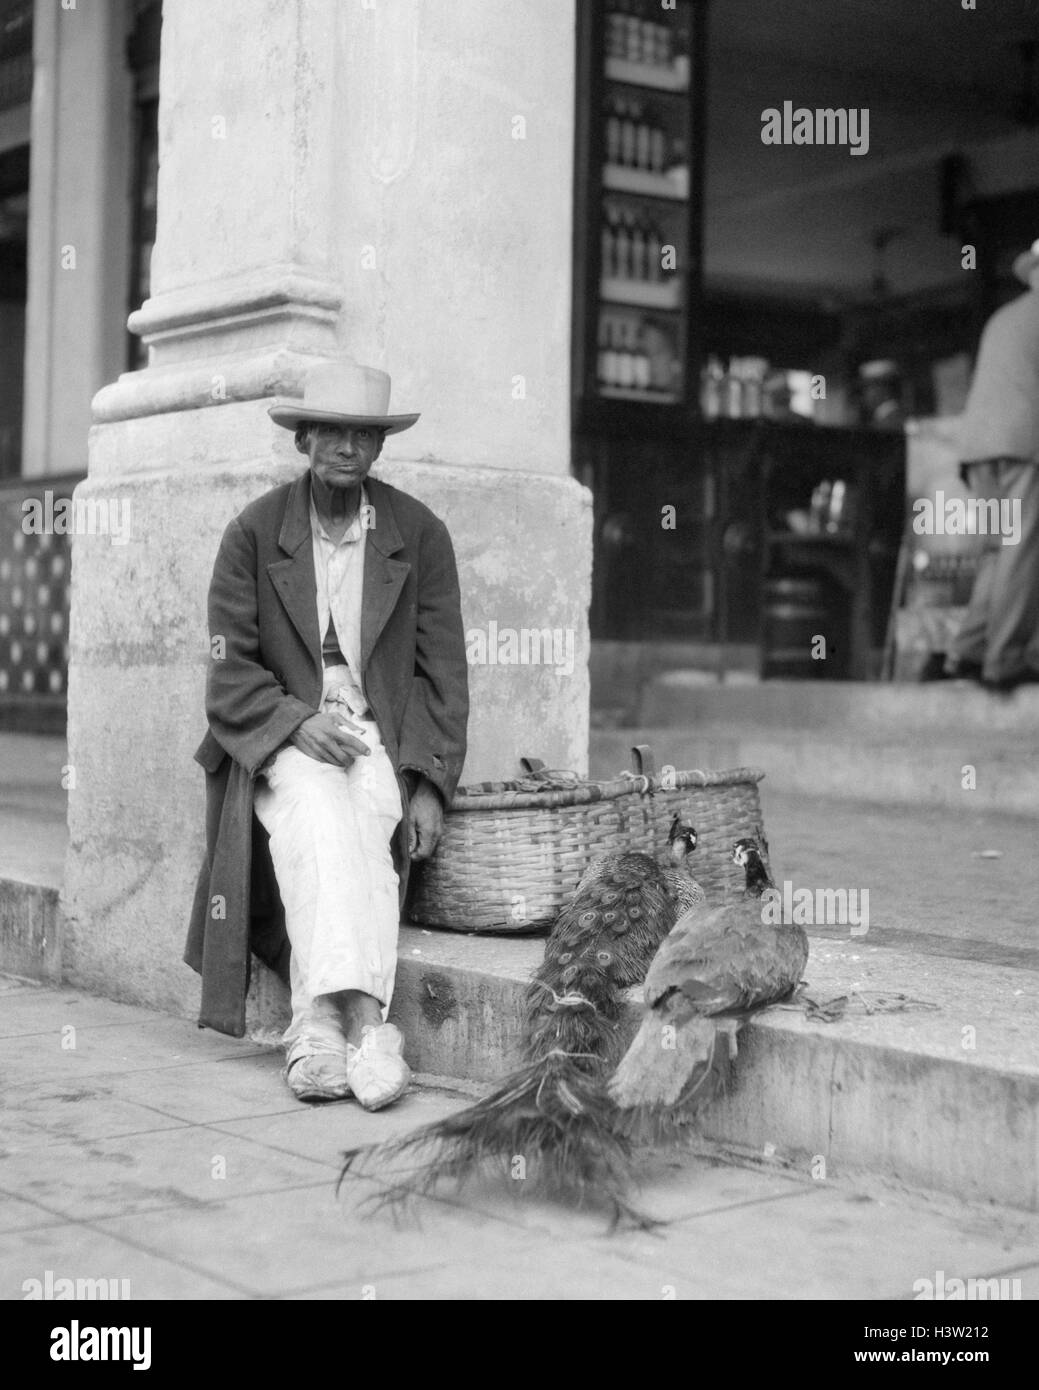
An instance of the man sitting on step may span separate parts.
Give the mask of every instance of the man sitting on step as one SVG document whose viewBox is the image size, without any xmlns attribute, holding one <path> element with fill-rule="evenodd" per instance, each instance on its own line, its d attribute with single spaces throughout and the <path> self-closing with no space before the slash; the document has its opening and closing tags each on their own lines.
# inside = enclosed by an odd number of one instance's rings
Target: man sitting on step
<svg viewBox="0 0 1039 1390">
<path fill-rule="evenodd" d="M 334 363 L 311 370 L 302 402 L 271 407 L 274 423 L 291 430 L 310 467 L 295 481 L 260 496 L 229 524 L 221 543 L 209 591 L 209 619 L 213 654 L 207 684 L 208 733 L 196 756 L 207 770 L 209 855 L 198 885 L 186 958 L 203 975 L 202 1023 L 241 1036 L 250 947 L 292 987 L 292 1021 L 285 1035 L 287 1084 L 300 1100 L 327 1100 L 353 1095 L 368 1109 L 378 1109 L 400 1096 L 410 1080 L 399 1030 L 385 1021 L 394 986 L 399 918 L 409 864 L 432 854 L 464 762 L 468 708 L 467 667 L 454 553 L 445 525 L 417 499 L 368 476 L 387 435 L 412 426 L 418 415 L 388 415 L 390 378 L 375 369 Z"/>
</svg>

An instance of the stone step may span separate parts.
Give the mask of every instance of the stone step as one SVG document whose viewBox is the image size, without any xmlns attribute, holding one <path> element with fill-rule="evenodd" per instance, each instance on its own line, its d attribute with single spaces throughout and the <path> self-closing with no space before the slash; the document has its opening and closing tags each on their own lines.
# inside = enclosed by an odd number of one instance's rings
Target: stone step
<svg viewBox="0 0 1039 1390">
<path fill-rule="evenodd" d="M 922 725 L 894 720 L 886 727 L 867 722 L 814 722 L 815 708 L 808 702 L 805 719 L 780 723 L 766 713 L 760 719 L 734 698 L 732 711 L 725 714 L 713 699 L 677 723 L 644 723 L 635 728 L 592 730 L 589 759 L 592 776 L 608 777 L 629 766 L 631 744 L 648 743 L 654 750 L 658 767 L 668 764 L 681 769 L 756 766 L 766 770 L 772 786 L 782 791 L 916 806 L 933 805 L 959 810 L 966 800 L 996 812 L 1039 816 L 1039 723 L 1033 731 L 986 731 L 973 726 Z"/>
<path fill-rule="evenodd" d="M 55 984 L 61 980 L 62 958 L 60 896 L 57 887 L 36 883 L 28 883 L 11 877 L 0 877 L 0 972 Z"/>
<path fill-rule="evenodd" d="M 1035 1144 L 1039 1115 L 1039 975 L 1031 971 L 815 937 L 806 974 L 808 996 L 819 1004 L 846 998 L 845 1016 L 829 1023 L 808 1017 L 804 1004 L 768 1010 L 740 1034 L 735 1085 L 704 1115 L 702 1133 L 723 1147 L 829 1178 L 867 1172 L 930 1190 L 1039 1210 L 1039 1164 Z M 393 1017 L 408 1040 L 409 1059 L 416 1069 L 493 1084 L 519 1061 L 516 1042 L 526 983 L 541 958 L 543 942 L 526 939 L 476 938 L 404 927 Z M 286 1018 L 284 1007 L 270 1009 L 270 977 L 254 1000 L 269 1022 Z M 637 1025 L 639 991 L 633 991 L 624 1026 L 630 1035 Z"/>
<path fill-rule="evenodd" d="M 702 1133 L 723 1148 L 831 1179 L 866 1172 L 921 1188 L 1039 1211 L 1039 1163 L 1034 1138 L 1039 1129 L 1039 959 L 1028 969 L 814 936 L 806 977 L 806 993 L 817 1005 L 845 999 L 844 1015 L 829 1022 L 809 1016 L 804 1004 L 773 1008 L 752 1021 L 740 1035 L 734 1085 L 702 1117 Z M 515 1064 L 525 988 L 543 953 L 543 939 L 490 938 L 404 926 L 392 1018 L 406 1036 L 408 1058 L 415 1070 L 492 1085 Z M 36 978 L 59 979 L 53 958 L 44 969 L 32 969 L 33 922 L 54 910 L 53 891 L 0 880 L 1 967 Z M 260 1041 L 274 1042 L 287 1021 L 287 992 L 268 972 L 258 970 L 249 1007 L 249 1032 Z M 639 1018 L 638 991 L 632 991 L 624 1028 L 632 1034 Z"/>
<path fill-rule="evenodd" d="M 629 765 L 630 744 L 649 741 L 657 752 L 658 762 L 687 768 L 755 765 L 766 769 L 773 785 L 784 791 L 851 797 L 889 803 L 959 807 L 965 796 L 993 810 L 1026 815 L 1039 815 L 1039 686 L 1024 686 L 1004 697 L 967 682 L 940 682 L 915 685 L 873 682 L 711 680 L 703 670 L 660 671 L 644 683 L 636 711 L 627 720 L 601 719 L 591 735 L 590 770 L 594 776 L 608 776 Z"/>
<path fill-rule="evenodd" d="M 591 713 L 594 726 L 608 727 L 619 720 L 627 723 L 637 719 L 644 692 L 656 677 L 672 671 L 695 672 L 703 682 L 718 681 L 718 672 L 724 672 L 729 679 L 757 680 L 759 653 L 756 645 L 723 645 L 699 642 L 629 641 L 597 640 L 591 642 L 589 669 Z"/>
<path fill-rule="evenodd" d="M 735 1085 L 703 1115 L 702 1133 L 725 1148 L 832 1179 L 867 1172 L 930 1190 L 1039 1210 L 1039 1181 L 1035 1141 L 1039 1120 L 1039 977 L 1034 970 L 931 957 L 866 944 L 814 938 L 806 977 L 809 996 L 819 1004 L 847 998 L 847 1013 L 831 1023 L 808 1017 L 803 1006 L 770 1010 L 741 1033 Z M 409 1059 L 416 1070 L 491 1084 L 515 1064 L 525 985 L 544 950 L 541 940 L 483 938 L 404 927 L 393 1017 L 406 1036 Z M 257 1039 L 273 1043 L 288 1017 L 284 988 L 266 972 L 260 972 L 250 1003 L 250 1030 Z M 5 926 L 14 907 L 9 882 L 0 882 Z M 633 1033 L 638 1017 L 636 990 L 624 1026 Z"/>
<path fill-rule="evenodd" d="M 992 693 L 970 682 L 937 682 L 921 684 L 897 684 L 890 682 L 787 681 L 750 682 L 706 680 L 702 671 L 673 671 L 657 674 L 644 691 L 637 722 L 644 726 L 697 728 L 702 724 L 727 723 L 765 729 L 802 728 L 809 732 L 834 731 L 854 740 L 868 733 L 900 738 L 913 731 L 959 735 L 970 731 L 982 734 L 1020 734 L 1033 737 L 1039 727 L 1039 686 L 1023 686 L 1006 695 Z"/>
</svg>

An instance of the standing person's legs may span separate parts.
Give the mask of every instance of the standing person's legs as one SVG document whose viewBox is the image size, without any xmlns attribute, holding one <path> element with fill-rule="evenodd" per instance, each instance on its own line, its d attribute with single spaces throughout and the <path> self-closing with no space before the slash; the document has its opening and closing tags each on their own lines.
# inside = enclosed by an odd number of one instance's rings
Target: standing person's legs
<svg viewBox="0 0 1039 1390">
<path fill-rule="evenodd" d="M 1023 678 L 1039 676 L 1039 466 L 1025 461 L 1002 461 L 997 467 L 997 479 L 993 495 L 1015 507 L 1020 502 L 1020 534 L 1013 543 L 1003 544 L 1002 537 L 996 537 L 991 573 L 983 674 L 984 681 L 999 684 L 1011 684 Z"/>
<path fill-rule="evenodd" d="M 962 623 L 948 653 L 946 667 L 949 675 L 957 675 L 962 668 L 972 668 L 979 673 L 984 665 L 993 600 L 997 563 L 1001 546 L 999 536 L 989 536 L 986 541 Z M 971 463 L 969 471 L 969 487 L 976 495 L 991 494 L 998 484 L 995 465 L 985 462 Z"/>
</svg>

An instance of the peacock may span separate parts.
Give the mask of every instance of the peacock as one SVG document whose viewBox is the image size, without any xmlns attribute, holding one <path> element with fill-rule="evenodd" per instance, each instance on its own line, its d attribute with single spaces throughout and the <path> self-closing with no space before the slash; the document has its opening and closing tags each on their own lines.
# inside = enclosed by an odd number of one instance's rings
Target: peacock
<svg viewBox="0 0 1039 1390">
<path fill-rule="evenodd" d="M 705 893 L 689 872 L 688 859 L 697 843 L 695 828 L 675 815 L 668 833 L 668 866 L 661 867 L 648 855 L 630 850 L 596 856 L 581 878 L 569 904 L 560 912 L 547 942 L 544 960 L 526 991 L 522 1043 L 525 1063 L 479 1103 L 400 1139 L 344 1153 L 343 1173 L 384 1173 L 386 1164 L 416 1163 L 397 1181 L 392 1181 L 374 1199 L 377 1206 L 401 1206 L 417 1195 L 429 1195 L 443 1178 L 460 1184 L 482 1172 L 527 1177 L 544 1192 L 580 1203 L 590 1200 L 605 1203 L 615 1223 L 623 1216 L 642 1226 L 647 1222 L 625 1198 L 633 1176 L 632 1151 L 605 1086 L 621 1052 L 620 1025 L 626 988 L 642 980 L 651 959 L 677 920 L 705 903 Z"/>
<path fill-rule="evenodd" d="M 745 886 L 742 896 L 721 906 L 694 905 L 680 917 L 650 964 L 644 986 L 645 1017 L 636 1036 L 609 1082 L 609 1096 L 630 1121 L 620 1127 L 630 1134 L 650 1128 L 659 1138 L 675 1122 L 685 1120 L 710 1096 L 721 1069 L 715 1064 L 718 1033 L 736 1031 L 753 1011 L 783 999 L 797 987 L 808 958 L 808 941 L 802 926 L 772 920 L 779 914 L 766 911 L 763 896 L 773 885 L 756 840 L 743 837 L 733 844 L 733 861 L 744 868 Z"/>
</svg>

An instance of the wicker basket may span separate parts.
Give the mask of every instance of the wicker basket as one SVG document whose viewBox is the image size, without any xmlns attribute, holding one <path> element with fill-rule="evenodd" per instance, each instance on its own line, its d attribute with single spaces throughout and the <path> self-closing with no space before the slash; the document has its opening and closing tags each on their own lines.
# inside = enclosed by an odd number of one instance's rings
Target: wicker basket
<svg viewBox="0 0 1039 1390">
<path fill-rule="evenodd" d="M 656 776 L 650 750 L 643 744 L 633 750 L 633 770 L 609 781 L 585 782 L 572 773 L 547 771 L 537 760 L 523 760 L 528 776 L 516 782 L 459 788 L 446 819 L 443 836 L 435 856 L 418 873 L 409 915 L 416 923 L 467 932 L 526 933 L 549 929 L 594 855 L 609 851 L 637 849 L 667 863 L 667 832 L 675 813 L 695 826 L 699 839 L 691 870 L 713 900 L 742 889 L 745 878 L 730 856 L 734 839 L 753 835 L 767 853 L 757 785 L 765 774 L 751 767 L 715 772 L 665 770 L 664 777 Z"/>
</svg>

